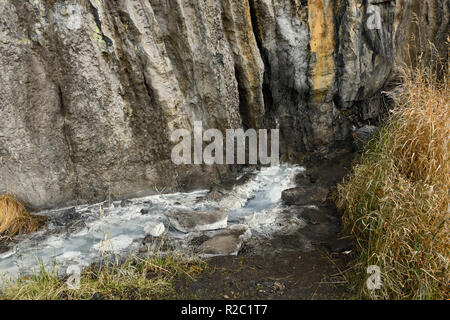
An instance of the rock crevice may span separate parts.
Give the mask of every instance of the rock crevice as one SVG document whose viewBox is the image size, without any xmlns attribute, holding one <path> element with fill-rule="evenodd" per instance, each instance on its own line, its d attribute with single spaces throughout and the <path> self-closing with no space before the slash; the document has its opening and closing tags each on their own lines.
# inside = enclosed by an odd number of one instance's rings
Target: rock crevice
<svg viewBox="0 0 450 320">
<path fill-rule="evenodd" d="M 194 121 L 202 121 L 204 128 L 280 128 L 282 160 L 297 161 L 304 152 L 316 151 L 326 152 L 337 142 L 352 138 L 352 129 L 376 124 L 383 101 L 380 92 L 393 76 L 397 68 L 413 54 L 411 35 L 415 35 L 420 48 L 429 39 L 447 58 L 449 0 L 372 1 L 366 0 L 192 0 L 68 0 L 0 0 L 0 153 L 3 173 L 0 179 L 0 191 L 14 193 L 32 208 L 45 208 L 98 200 L 109 194 L 120 197 L 202 186 L 231 170 L 225 166 L 174 167 L 170 159 L 170 133 L 177 128 L 191 128 Z M 380 28 L 370 28 L 366 22 L 374 12 L 379 16 Z"/>
</svg>

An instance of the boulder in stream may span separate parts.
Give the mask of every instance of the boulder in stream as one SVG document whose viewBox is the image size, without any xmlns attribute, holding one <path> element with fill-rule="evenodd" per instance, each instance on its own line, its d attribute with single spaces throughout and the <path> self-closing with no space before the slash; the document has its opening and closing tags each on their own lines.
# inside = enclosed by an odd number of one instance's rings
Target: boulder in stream
<svg viewBox="0 0 450 320">
<path fill-rule="evenodd" d="M 197 232 L 202 231 L 222 229 L 227 227 L 228 217 L 228 212 L 221 210 L 212 210 L 208 211 L 186 211 L 170 212 L 167 216 L 171 225 L 176 229 L 182 232 Z"/>
</svg>

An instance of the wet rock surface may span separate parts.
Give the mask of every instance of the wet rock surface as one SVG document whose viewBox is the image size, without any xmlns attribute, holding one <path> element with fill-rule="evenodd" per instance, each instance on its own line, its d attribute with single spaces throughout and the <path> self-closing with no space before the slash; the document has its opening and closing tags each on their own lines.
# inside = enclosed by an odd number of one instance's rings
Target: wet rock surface
<svg viewBox="0 0 450 320">
<path fill-rule="evenodd" d="M 55 261 L 65 267 L 75 264 L 82 267 L 102 261 L 97 259 L 104 253 L 126 257 L 133 253 L 143 257 L 168 252 L 194 252 L 208 260 L 208 268 L 193 282 L 182 277 L 177 280 L 177 291 L 180 298 L 245 299 L 340 299 L 348 296 L 345 279 L 341 273 L 352 255 L 353 245 L 351 239 L 341 237 L 340 216 L 329 198 L 304 205 L 289 205 L 282 202 L 283 191 L 303 188 L 310 190 L 320 187 L 329 193 L 348 171 L 353 155 L 336 153 L 323 156 L 316 155 L 307 160 L 308 169 L 287 167 L 267 168 L 230 188 L 212 188 L 220 192 L 221 197 L 216 199 L 207 198 L 211 190 L 181 194 L 171 194 L 131 199 L 125 208 L 120 205 L 120 201 L 113 201 L 109 206 L 105 203 L 58 210 L 47 213 L 51 218 L 48 226 L 34 234 L 8 244 L 0 259 L 0 267 L 3 272 L 14 271 L 17 263 L 25 265 L 30 252 L 44 255 L 49 263 Z M 178 223 L 194 230 L 187 233 L 168 227 L 175 211 L 188 213 Z M 198 230 L 198 224 L 202 227 L 223 222 L 224 215 L 231 219 L 218 230 Z M 192 223 L 191 217 L 199 213 L 208 213 L 200 224 Z M 164 225 L 164 233 L 149 233 L 150 229 L 160 231 Z M 142 208 L 149 208 L 149 214 L 141 214 Z M 225 210 L 216 211 L 219 202 Z M 77 224 L 83 227 L 71 230 Z M 33 270 L 29 266 L 23 272 Z M 64 276 L 64 267 L 60 274 Z"/>
<path fill-rule="evenodd" d="M 208 211 L 188 211 L 170 212 L 167 216 L 171 225 L 176 229 L 180 231 L 185 233 L 190 232 L 211 230 L 222 229 L 227 227 L 227 223 L 228 217 L 229 212 L 222 210 L 212 210 Z"/>
<path fill-rule="evenodd" d="M 71 223 L 75 220 L 80 218 L 80 213 L 77 213 L 75 207 L 73 207 L 66 210 L 60 211 L 62 212 L 57 213 L 50 218 L 50 222 L 53 222 L 55 225 L 60 226 L 66 226 Z"/>
<path fill-rule="evenodd" d="M 210 238 L 204 242 L 196 248 L 196 252 L 202 256 L 206 257 L 210 256 L 231 255 L 236 256 L 239 252 L 244 241 L 248 240 L 251 236 L 251 232 L 247 225 L 234 225 L 224 230 L 220 231 L 216 233 Z"/>
<path fill-rule="evenodd" d="M 283 191 L 282 196 L 282 200 L 284 204 L 289 205 L 305 205 L 317 203 L 325 202 L 329 191 L 327 188 L 317 185 L 308 185 L 289 189 Z"/>
<path fill-rule="evenodd" d="M 356 130 L 353 135 L 354 138 L 353 143 L 355 150 L 361 152 L 364 148 L 364 147 L 378 131 L 379 129 L 378 127 L 374 126 L 366 125 Z"/>
<path fill-rule="evenodd" d="M 159 237 L 164 234 L 164 233 L 166 229 L 163 223 L 153 223 L 155 224 L 150 224 L 144 227 L 144 232 L 148 235 L 152 236 L 153 237 Z"/>
<path fill-rule="evenodd" d="M 449 16 L 448 0 L 369 1 L 365 0 L 324 0 L 292 1 L 280 0 L 98 1 L 11 0 L 0 2 L 0 151 L 7 177 L 0 177 L 0 192 L 5 192 L 9 180 L 15 179 L 17 197 L 35 210 L 103 201 L 112 190 L 117 197 L 138 197 L 165 192 L 187 191 L 204 187 L 212 180 L 224 180 L 234 169 L 227 166 L 175 166 L 171 160 L 171 134 L 177 127 L 191 131 L 194 121 L 202 121 L 205 128 L 214 128 L 224 131 L 229 128 L 280 128 L 280 149 L 284 160 L 295 162 L 303 153 L 332 148 L 335 144 L 352 138 L 351 128 L 377 123 L 386 97 L 382 92 L 396 74 L 397 66 L 409 61 L 412 37 L 425 46 L 431 40 L 446 58 Z M 368 26 L 369 6 L 376 6 L 382 23 L 375 28 Z"/>
<path fill-rule="evenodd" d="M 343 299 L 351 297 L 351 293 L 346 287 L 345 279 L 340 272 L 346 268 L 346 257 L 333 255 L 317 250 L 306 253 L 294 250 L 283 250 L 272 246 L 267 248 L 268 252 L 263 255 L 247 255 L 243 254 L 236 257 L 216 257 L 208 260 L 209 267 L 195 282 L 183 277 L 177 281 L 177 289 L 181 298 L 194 299 L 302 299 L 308 300 L 321 299 Z"/>
<path fill-rule="evenodd" d="M 183 193 L 163 194 L 141 198 L 129 199 L 125 207 L 121 206 L 121 201 L 115 200 L 100 203 L 53 210 L 37 213 L 49 218 L 46 226 L 34 233 L 17 237 L 7 245 L 4 238 L 0 243 L 5 248 L 0 260 L 0 271 L 13 277 L 19 274 L 31 274 L 39 269 L 38 261 L 42 261 L 43 265 L 49 268 L 56 263 L 62 275 L 71 266 L 83 268 L 93 263 L 99 263 L 108 257 L 126 257 L 134 254 L 147 255 L 169 252 L 191 253 L 202 244 L 208 256 L 228 254 L 236 255 L 251 232 L 257 237 L 269 237 L 278 230 L 285 232 L 299 228 L 303 223 L 291 213 L 281 213 L 282 207 L 280 200 L 282 190 L 293 186 L 294 177 L 303 168 L 284 165 L 285 166 L 263 168 L 245 178 L 241 177 L 234 178 L 234 185 L 212 189 L 220 190 L 222 197 L 213 199 L 207 197 L 211 190 L 205 190 Z M 143 207 L 149 210 L 147 214 L 142 214 Z"/>
<path fill-rule="evenodd" d="M 8 251 L 10 251 L 10 245 L 11 241 L 6 239 L 1 239 L 0 242 L 0 257 L 4 258 L 3 257 L 8 255 Z M 7 253 L 4 255 L 2 254 Z"/>
</svg>

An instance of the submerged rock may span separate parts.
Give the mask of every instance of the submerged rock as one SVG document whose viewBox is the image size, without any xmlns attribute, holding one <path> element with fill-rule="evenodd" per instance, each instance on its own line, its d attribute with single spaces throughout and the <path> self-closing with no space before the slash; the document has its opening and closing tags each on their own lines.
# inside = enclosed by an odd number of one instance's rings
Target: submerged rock
<svg viewBox="0 0 450 320">
<path fill-rule="evenodd" d="M 5 259 L 10 257 L 16 253 L 16 250 L 10 250 L 9 247 L 4 246 L 4 247 L 0 245 L 0 259 Z"/>
<path fill-rule="evenodd" d="M 169 241 L 171 240 L 164 237 L 154 237 L 150 235 L 147 235 L 143 240 L 143 246 L 139 249 L 139 253 L 143 253 L 155 254 L 161 252 L 175 251 L 175 247 L 174 244 Z M 146 249 L 142 248 L 146 246 Z M 143 250 L 147 251 L 143 252 Z"/>
<path fill-rule="evenodd" d="M 132 244 L 134 244 L 133 240 L 130 236 L 123 234 L 112 238 L 103 240 L 96 244 L 92 246 L 92 250 L 93 249 L 100 252 L 115 252 L 117 253 L 125 250 L 129 248 L 131 248 Z"/>
<path fill-rule="evenodd" d="M 72 222 L 67 225 L 67 231 L 70 233 L 75 233 L 79 232 L 85 228 L 86 228 L 86 223 L 82 220 L 77 220 Z"/>
<path fill-rule="evenodd" d="M 196 250 L 200 255 L 207 256 L 232 255 L 237 255 L 242 246 L 243 242 L 251 237 L 251 232 L 247 225 L 233 225 L 227 229 L 218 232 L 211 238 L 199 246 Z"/>
<path fill-rule="evenodd" d="M 321 186 L 315 185 L 308 186 L 302 186 L 289 189 L 282 191 L 282 200 L 284 204 L 289 205 L 306 205 L 326 201 L 327 196 L 330 191 L 326 188 Z"/>
<path fill-rule="evenodd" d="M 210 211 L 193 211 L 171 212 L 167 216 L 171 225 L 176 229 L 182 232 L 188 232 L 213 230 L 226 228 L 228 220 L 228 212 L 220 210 L 212 210 Z"/>
</svg>

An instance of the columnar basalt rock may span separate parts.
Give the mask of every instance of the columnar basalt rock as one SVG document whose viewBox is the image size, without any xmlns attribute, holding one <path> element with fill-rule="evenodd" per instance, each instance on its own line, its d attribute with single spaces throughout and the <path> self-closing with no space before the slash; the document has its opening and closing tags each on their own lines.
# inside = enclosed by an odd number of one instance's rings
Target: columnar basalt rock
<svg viewBox="0 0 450 320">
<path fill-rule="evenodd" d="M 170 160 L 171 147 L 170 134 L 176 128 L 191 128 L 194 121 L 202 121 L 204 126 L 224 130 L 228 128 L 279 128 L 283 158 L 294 161 L 305 152 L 321 150 L 325 152 L 338 141 L 352 138 L 351 128 L 374 123 L 380 110 L 381 91 L 393 76 L 397 68 L 411 57 L 411 36 L 415 34 L 422 47 L 429 40 L 436 44 L 442 56 L 447 57 L 449 0 L 403 0 L 389 1 L 367 0 L 201 0 L 0 0 L 0 150 L 1 164 L 0 191 L 14 193 L 33 209 L 98 200 L 107 195 L 123 196 L 198 187 L 227 173 L 230 168 L 206 166 L 175 166 Z M 380 16 L 381 28 L 371 29 L 366 20 L 375 12 L 368 7 L 375 7 Z"/>
</svg>

